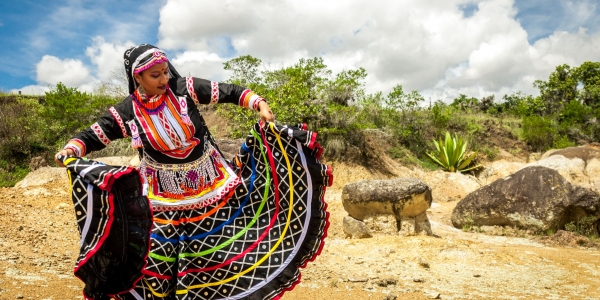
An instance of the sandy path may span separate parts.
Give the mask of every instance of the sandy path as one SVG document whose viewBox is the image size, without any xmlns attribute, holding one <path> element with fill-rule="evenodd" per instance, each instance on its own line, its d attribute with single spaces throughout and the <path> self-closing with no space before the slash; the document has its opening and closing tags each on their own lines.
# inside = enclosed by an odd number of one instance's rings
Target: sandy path
<svg viewBox="0 0 600 300">
<path fill-rule="evenodd" d="M 370 239 L 352 240 L 345 238 L 341 226 L 345 214 L 341 202 L 340 183 L 327 193 L 332 225 L 322 255 L 303 272 L 302 283 L 282 299 L 383 299 L 389 295 L 404 299 L 430 299 L 436 297 L 443 299 L 600 299 L 600 253 L 597 249 L 548 247 L 531 240 L 521 238 L 492 236 L 476 233 L 466 233 L 449 226 L 449 216 L 456 202 L 434 204 L 428 212 L 436 237 L 418 236 L 414 237 L 376 236 Z M 78 234 L 72 207 L 67 196 L 66 179 L 48 183 L 39 187 L 0 189 L 0 299 L 81 299 L 82 284 L 72 274 L 73 263 L 78 251 Z"/>
</svg>

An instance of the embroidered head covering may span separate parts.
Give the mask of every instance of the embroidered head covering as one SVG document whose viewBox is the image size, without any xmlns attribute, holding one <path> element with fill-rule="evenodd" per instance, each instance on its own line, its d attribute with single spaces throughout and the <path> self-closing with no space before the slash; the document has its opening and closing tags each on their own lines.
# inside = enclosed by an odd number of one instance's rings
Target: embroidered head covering
<svg viewBox="0 0 600 300">
<path fill-rule="evenodd" d="M 149 68 L 158 63 L 167 62 L 168 64 L 170 78 L 177 78 L 181 77 L 180 75 L 170 62 L 169 62 L 165 52 L 154 46 L 149 44 L 142 44 L 128 49 L 124 52 L 124 65 L 128 80 L 128 86 L 130 94 L 134 92 L 138 85 L 133 76 Z"/>
</svg>

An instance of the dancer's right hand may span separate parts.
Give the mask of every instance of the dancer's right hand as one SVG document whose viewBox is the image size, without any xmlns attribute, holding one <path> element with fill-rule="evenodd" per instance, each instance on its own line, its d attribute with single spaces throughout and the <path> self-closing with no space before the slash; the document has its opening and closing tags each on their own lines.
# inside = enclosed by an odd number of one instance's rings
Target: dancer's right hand
<svg viewBox="0 0 600 300">
<path fill-rule="evenodd" d="M 55 160 L 56 164 L 60 167 L 65 167 L 65 166 L 58 158 L 59 155 L 66 156 L 74 156 L 75 154 L 73 150 L 69 149 L 64 149 L 55 154 Z"/>
</svg>

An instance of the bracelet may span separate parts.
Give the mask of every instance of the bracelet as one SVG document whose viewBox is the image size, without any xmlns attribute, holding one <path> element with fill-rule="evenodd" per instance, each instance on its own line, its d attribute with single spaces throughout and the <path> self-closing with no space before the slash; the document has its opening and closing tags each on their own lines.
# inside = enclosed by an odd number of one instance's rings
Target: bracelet
<svg viewBox="0 0 600 300">
<path fill-rule="evenodd" d="M 259 104 L 264 101 L 266 103 L 268 102 L 263 98 L 262 97 L 260 98 L 255 101 L 253 109 L 257 111 L 260 111 Z"/>
</svg>

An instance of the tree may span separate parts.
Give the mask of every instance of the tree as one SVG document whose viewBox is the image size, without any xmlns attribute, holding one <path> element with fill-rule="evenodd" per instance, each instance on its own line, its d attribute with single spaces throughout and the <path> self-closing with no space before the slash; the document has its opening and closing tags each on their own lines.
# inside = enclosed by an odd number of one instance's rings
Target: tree
<svg viewBox="0 0 600 300">
<path fill-rule="evenodd" d="M 556 69 L 549 77 L 548 81 L 536 80 L 533 87 L 537 87 L 540 91 L 540 100 L 545 103 L 547 110 L 543 112 L 546 114 L 552 114 L 556 113 L 562 109 L 564 105 L 572 100 L 576 99 L 577 93 L 578 80 L 576 76 L 576 72 L 568 65 L 564 64 L 556 67 Z"/>
<path fill-rule="evenodd" d="M 573 71 L 573 75 L 576 79 L 578 84 L 577 98 L 581 103 L 593 108 L 600 108 L 600 62 L 585 62 Z"/>
</svg>

